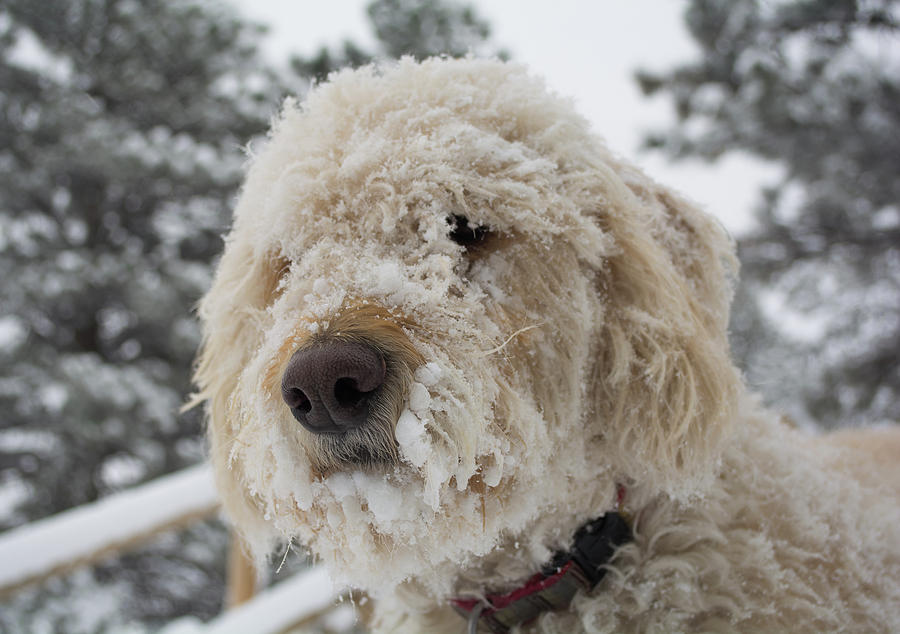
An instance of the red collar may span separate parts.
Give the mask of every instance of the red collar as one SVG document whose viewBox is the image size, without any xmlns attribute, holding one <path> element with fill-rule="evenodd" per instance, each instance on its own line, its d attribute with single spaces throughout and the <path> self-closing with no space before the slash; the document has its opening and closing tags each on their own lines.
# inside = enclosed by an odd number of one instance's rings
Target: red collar
<svg viewBox="0 0 900 634">
<path fill-rule="evenodd" d="M 604 576 L 607 570 L 606 566 L 619 546 L 631 540 L 631 529 L 620 512 L 609 512 L 583 526 L 576 533 L 572 550 L 556 554 L 547 567 L 527 580 L 524 585 L 505 594 L 486 594 L 483 599 L 458 598 L 451 600 L 452 606 L 469 621 L 469 634 L 475 634 L 480 623 L 496 634 L 504 634 L 517 625 L 529 622 L 544 612 L 567 608 L 578 590 L 591 591 Z M 619 488 L 619 509 L 625 489 Z"/>
</svg>

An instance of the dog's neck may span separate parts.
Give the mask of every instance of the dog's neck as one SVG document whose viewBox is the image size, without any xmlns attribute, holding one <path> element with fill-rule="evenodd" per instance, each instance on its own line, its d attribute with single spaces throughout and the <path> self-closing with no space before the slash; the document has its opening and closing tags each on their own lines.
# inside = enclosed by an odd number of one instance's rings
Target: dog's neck
<svg viewBox="0 0 900 634">
<path fill-rule="evenodd" d="M 584 525 L 576 532 L 571 550 L 557 553 L 551 561 L 519 587 L 502 594 L 481 593 L 476 597 L 464 597 L 451 600 L 452 606 L 469 622 L 469 632 L 476 632 L 480 624 L 493 632 L 502 633 L 507 632 L 514 626 L 530 622 L 543 612 L 566 609 L 578 590 L 590 592 L 606 573 L 606 567 L 617 547 L 631 540 L 631 530 L 624 516 L 616 511 L 611 511 Z"/>
</svg>

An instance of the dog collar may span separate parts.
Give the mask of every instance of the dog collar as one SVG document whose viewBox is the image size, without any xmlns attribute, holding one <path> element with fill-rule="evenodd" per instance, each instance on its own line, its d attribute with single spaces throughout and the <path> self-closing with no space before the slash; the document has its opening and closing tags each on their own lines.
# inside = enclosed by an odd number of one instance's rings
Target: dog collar
<svg viewBox="0 0 900 634">
<path fill-rule="evenodd" d="M 575 535 L 572 551 L 557 553 L 548 565 L 526 581 L 524 585 L 506 594 L 488 594 L 478 599 L 454 599 L 450 601 L 458 612 L 468 620 L 468 634 L 476 634 L 479 624 L 496 634 L 505 634 L 514 626 L 532 621 L 543 612 L 564 609 L 569 605 L 578 590 L 590 591 L 605 576 L 606 570 L 605 566 L 612 557 L 617 547 L 631 540 L 631 530 L 623 515 L 618 512 L 610 512 L 582 526 Z"/>
</svg>

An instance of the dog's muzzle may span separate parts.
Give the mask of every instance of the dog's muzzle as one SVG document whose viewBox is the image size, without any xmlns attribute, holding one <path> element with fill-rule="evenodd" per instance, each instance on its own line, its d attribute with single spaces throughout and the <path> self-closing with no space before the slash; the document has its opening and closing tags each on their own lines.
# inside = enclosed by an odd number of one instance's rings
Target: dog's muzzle
<svg viewBox="0 0 900 634">
<path fill-rule="evenodd" d="M 342 341 L 329 341 L 296 351 L 289 361 L 283 375 L 281 389 L 283 398 L 295 418 L 309 431 L 316 434 L 339 434 L 363 426 L 368 419 L 370 407 L 380 387 L 384 384 L 386 376 L 386 365 L 383 356 L 374 348 L 363 343 Z"/>
</svg>

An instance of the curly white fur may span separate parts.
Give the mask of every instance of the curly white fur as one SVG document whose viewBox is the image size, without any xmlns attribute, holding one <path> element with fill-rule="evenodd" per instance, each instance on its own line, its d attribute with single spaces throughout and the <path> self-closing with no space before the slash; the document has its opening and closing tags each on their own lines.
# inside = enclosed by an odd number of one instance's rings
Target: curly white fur
<svg viewBox="0 0 900 634">
<path fill-rule="evenodd" d="M 463 621 L 446 606 L 448 597 L 514 588 L 570 542 L 578 526 L 614 507 L 617 484 L 624 484 L 636 539 L 619 551 L 605 580 L 563 613 L 546 613 L 531 627 L 552 632 L 803 631 L 895 631 L 900 629 L 900 521 L 896 481 L 882 485 L 864 453 L 793 431 L 746 395 L 729 357 L 726 331 L 735 263 L 732 242 L 714 220 L 611 154 L 567 102 L 552 95 L 520 66 L 472 60 L 429 60 L 339 73 L 311 92 L 302 106 L 290 101 L 249 171 L 213 287 L 200 305 L 205 338 L 196 378 L 208 412 L 212 459 L 226 506 L 237 527 L 261 553 L 286 537 L 307 546 L 330 567 L 337 581 L 367 590 L 377 600 L 376 628 L 386 631 L 460 631 Z M 280 398 L 279 380 L 292 351 L 318 336 L 372 339 L 388 360 L 395 381 L 372 433 L 351 442 L 378 445 L 396 461 L 357 469 L 298 424 Z M 448 217 L 490 228 L 490 240 L 468 251 L 450 239 Z"/>
</svg>

